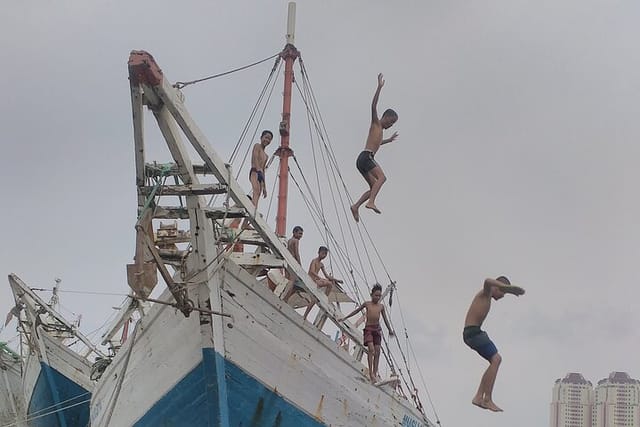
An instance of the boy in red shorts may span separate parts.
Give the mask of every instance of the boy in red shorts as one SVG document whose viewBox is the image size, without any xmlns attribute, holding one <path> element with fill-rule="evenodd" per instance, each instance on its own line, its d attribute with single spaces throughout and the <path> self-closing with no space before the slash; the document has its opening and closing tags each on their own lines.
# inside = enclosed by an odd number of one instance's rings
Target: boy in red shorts
<svg viewBox="0 0 640 427">
<path fill-rule="evenodd" d="M 382 289 L 381 285 L 377 284 L 373 286 L 371 293 L 371 301 L 366 302 L 345 317 L 336 320 L 346 320 L 364 309 L 366 310 L 366 324 L 364 330 L 364 344 L 368 349 L 368 364 L 370 380 L 374 383 L 378 375 L 379 358 L 381 349 L 382 331 L 379 321 L 381 313 L 390 336 L 394 336 L 394 332 L 391 327 L 387 318 L 384 305 L 379 302 L 382 294 Z"/>
</svg>

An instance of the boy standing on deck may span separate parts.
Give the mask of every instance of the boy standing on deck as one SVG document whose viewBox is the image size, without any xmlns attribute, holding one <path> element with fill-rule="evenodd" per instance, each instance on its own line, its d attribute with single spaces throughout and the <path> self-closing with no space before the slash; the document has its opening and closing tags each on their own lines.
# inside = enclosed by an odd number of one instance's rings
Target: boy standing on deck
<svg viewBox="0 0 640 427">
<path fill-rule="evenodd" d="M 502 359 L 496 347 L 485 332 L 480 329 L 491 307 L 491 299 L 498 300 L 508 293 L 518 296 L 525 294 L 524 289 L 511 285 L 509 280 L 505 276 L 501 276 L 496 279 L 486 279 L 483 288 L 475 296 L 467 312 L 463 334 L 464 342 L 490 363 L 482 378 L 477 392 L 472 401 L 473 405 L 496 412 L 503 411 L 492 401 L 492 393 L 499 366 Z"/>
<path fill-rule="evenodd" d="M 394 141 L 397 137 L 399 133 L 395 132 L 390 138 L 383 140 L 383 129 L 389 129 L 398 119 L 398 115 L 394 110 L 388 109 L 383 113 L 382 118 L 378 119 L 377 109 L 377 105 L 380 92 L 384 84 L 383 75 L 378 73 L 378 85 L 372 101 L 372 118 L 365 148 L 358 157 L 356 163 L 357 168 L 364 178 L 369 186 L 369 190 L 365 191 L 358 201 L 350 207 L 353 216 L 356 222 L 359 222 L 359 209 L 362 204 L 368 200 L 368 203 L 364 206 L 379 214 L 382 212 L 376 207 L 375 202 L 376 197 L 381 187 L 387 179 L 380 166 L 375 162 L 374 157 L 381 145 Z"/>
<path fill-rule="evenodd" d="M 364 344 L 368 349 L 368 364 L 370 380 L 373 384 L 378 376 L 379 357 L 380 355 L 382 336 L 382 329 L 379 321 L 381 313 L 390 336 L 394 336 L 394 332 L 389 323 L 384 306 L 380 301 L 382 294 L 382 286 L 376 283 L 371 290 L 371 301 L 366 302 L 345 317 L 337 319 L 338 321 L 346 320 L 364 309 L 366 310 L 366 324 L 363 332 L 364 336 Z"/>
<path fill-rule="evenodd" d="M 267 196 L 265 178 L 265 171 L 268 158 L 265 149 L 271 142 L 274 134 L 269 130 L 264 130 L 261 135 L 260 142 L 255 144 L 252 150 L 251 163 L 251 168 L 249 174 L 249 178 L 252 188 L 252 201 L 255 207 L 257 208 L 261 193 L 265 199 Z"/>
</svg>

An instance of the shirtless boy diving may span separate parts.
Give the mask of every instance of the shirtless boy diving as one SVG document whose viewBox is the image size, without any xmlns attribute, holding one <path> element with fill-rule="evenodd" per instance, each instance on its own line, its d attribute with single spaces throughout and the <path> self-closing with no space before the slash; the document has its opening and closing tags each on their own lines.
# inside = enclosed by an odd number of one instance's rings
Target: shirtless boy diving
<svg viewBox="0 0 640 427">
<path fill-rule="evenodd" d="M 375 383 L 378 376 L 379 357 L 381 349 L 382 331 L 379 320 L 381 314 L 391 337 L 394 333 L 389 323 L 384 306 L 380 301 L 382 293 L 382 289 L 381 285 L 377 284 L 373 286 L 371 293 L 371 301 L 365 302 L 349 314 L 342 318 L 336 319 L 340 321 L 348 319 L 365 308 L 366 314 L 366 324 L 363 332 L 364 336 L 364 344 L 368 349 L 368 362 L 369 374 L 371 382 Z"/>
<path fill-rule="evenodd" d="M 492 393 L 500 363 L 502 359 L 495 345 L 481 327 L 491 308 L 491 299 L 498 300 L 502 298 L 508 293 L 518 296 L 525 294 L 525 290 L 517 286 L 512 286 L 506 277 L 501 276 L 496 279 L 486 279 L 483 287 L 474 297 L 466 315 L 463 337 L 464 342 L 490 363 L 483 375 L 478 390 L 472 401 L 473 405 L 496 412 L 503 411 L 492 401 Z"/>
<path fill-rule="evenodd" d="M 358 157 L 356 163 L 357 168 L 364 178 L 369 186 L 369 190 L 365 191 L 358 201 L 350 207 L 353 217 L 357 223 L 359 220 L 359 209 L 362 204 L 367 202 L 365 207 L 379 214 L 381 213 L 374 202 L 381 187 L 387 179 L 382 169 L 375 160 L 374 157 L 381 145 L 394 141 L 397 137 L 399 133 L 395 132 L 390 138 L 383 139 L 383 129 L 389 129 L 398 119 L 398 115 L 394 110 L 388 109 L 384 112 L 381 118 L 378 118 L 377 105 L 380 92 L 385 83 L 382 74 L 378 74 L 378 85 L 372 101 L 372 114 L 371 123 L 367 139 L 365 148 Z"/>
<path fill-rule="evenodd" d="M 273 136 L 272 132 L 268 130 L 264 130 L 261 135 L 260 142 L 255 144 L 252 150 L 251 163 L 251 168 L 249 174 L 249 178 L 252 188 L 252 201 L 255 207 L 257 208 L 261 193 L 265 199 L 267 195 L 265 180 L 265 171 L 268 158 L 265 149 L 271 143 Z"/>
</svg>

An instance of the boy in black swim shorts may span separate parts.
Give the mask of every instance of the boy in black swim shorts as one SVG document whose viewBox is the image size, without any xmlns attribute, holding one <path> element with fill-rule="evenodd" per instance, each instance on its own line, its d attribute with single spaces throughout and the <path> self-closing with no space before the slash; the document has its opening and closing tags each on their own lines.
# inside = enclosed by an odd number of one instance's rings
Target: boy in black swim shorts
<svg viewBox="0 0 640 427">
<path fill-rule="evenodd" d="M 398 119 L 398 115 L 394 110 L 388 109 L 384 112 L 381 118 L 378 118 L 377 109 L 377 105 L 380 92 L 384 85 L 383 74 L 378 74 L 378 85 L 372 103 L 372 118 L 365 148 L 358 157 L 356 163 L 357 168 L 369 185 L 369 189 L 363 193 L 359 200 L 350 207 L 353 217 L 357 223 L 359 220 L 359 209 L 361 205 L 368 201 L 365 207 L 379 214 L 381 211 L 376 207 L 375 202 L 376 197 L 381 187 L 387 179 L 381 168 L 373 158 L 381 145 L 394 141 L 397 137 L 399 133 L 395 132 L 390 138 L 383 140 L 383 129 L 389 129 Z"/>
<path fill-rule="evenodd" d="M 492 393 L 499 366 L 502 360 L 497 348 L 485 332 L 481 330 L 481 326 L 489 312 L 492 300 L 499 300 L 509 293 L 519 296 L 525 293 L 524 289 L 516 286 L 512 286 L 506 277 L 501 276 L 496 279 L 486 279 L 483 288 L 475 295 L 466 315 L 463 337 L 464 343 L 474 350 L 490 364 L 483 375 L 477 392 L 471 403 L 475 405 L 496 412 L 503 411 L 492 401 Z"/>
</svg>

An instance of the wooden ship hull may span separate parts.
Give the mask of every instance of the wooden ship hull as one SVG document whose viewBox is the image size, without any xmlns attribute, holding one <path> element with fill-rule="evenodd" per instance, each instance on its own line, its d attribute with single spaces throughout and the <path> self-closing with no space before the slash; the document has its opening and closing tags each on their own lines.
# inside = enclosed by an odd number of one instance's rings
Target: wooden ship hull
<svg viewBox="0 0 640 427">
<path fill-rule="evenodd" d="M 221 304 L 227 317 L 213 318 L 214 328 L 209 322 L 213 319 L 199 316 L 186 317 L 170 305 L 154 305 L 147 315 L 138 321 L 137 329 L 122 348 L 94 390 L 91 407 L 92 427 L 113 425 L 154 426 L 364 426 L 433 426 L 413 406 L 410 401 L 397 395 L 392 387 L 376 386 L 367 381 L 365 367 L 315 326 L 305 320 L 264 285 L 232 262 L 224 262 L 208 285 L 221 295 Z M 160 299 L 172 299 L 168 290 Z M 209 290 L 203 287 L 204 297 L 209 298 Z M 220 333 L 210 334 L 212 328 Z"/>
<path fill-rule="evenodd" d="M 128 276 L 135 300 L 153 303 L 141 316 L 92 391 L 91 427 L 126 426 L 281 426 L 394 426 L 433 427 L 420 406 L 402 392 L 396 378 L 378 386 L 370 383 L 363 360 L 362 332 L 340 319 L 341 312 L 332 302 L 341 298 L 324 295 L 289 252 L 282 240 L 257 212 L 227 165 L 215 152 L 186 110 L 181 91 L 169 83 L 151 55 L 145 51 L 132 51 L 129 63 L 138 192 L 138 214 L 135 263 L 128 266 Z M 297 278 L 309 297 L 317 303 L 318 313 L 313 323 L 307 321 L 273 291 L 277 282 L 288 283 L 278 271 Z M 152 112 L 174 161 L 170 164 L 146 163 L 143 115 L 145 105 Z M 340 345 L 326 334 L 327 325 L 340 331 L 353 345 Z M 156 300 L 149 297 L 157 281 L 158 271 L 168 287 Z M 205 196 L 225 194 L 225 205 L 211 208 Z M 155 227 L 153 221 L 173 219 L 176 227 Z M 254 252 L 236 251 L 237 243 L 256 248 Z M 199 158 L 193 159 L 183 140 L 185 136 Z M 237 218 L 235 231 L 229 228 L 229 218 Z M 167 177 L 175 177 L 176 185 L 164 185 Z M 281 135 L 288 135 L 287 123 L 281 126 Z M 241 220 L 247 221 L 247 227 L 237 227 Z M 174 206 L 163 202 L 172 197 Z M 295 49 L 288 43 L 285 53 Z"/>
<path fill-rule="evenodd" d="M 94 355 L 103 356 L 77 329 L 35 294 L 18 276 L 11 274 L 8 279 L 18 308 L 19 329 L 22 339 L 22 352 L 25 358 L 21 381 L 28 426 L 41 427 L 59 427 L 86 426 L 89 422 L 89 404 L 94 383 L 91 379 L 92 362 L 89 358 Z M 69 342 L 73 340 L 84 343 L 88 346 L 81 352 L 71 349 Z"/>
</svg>

